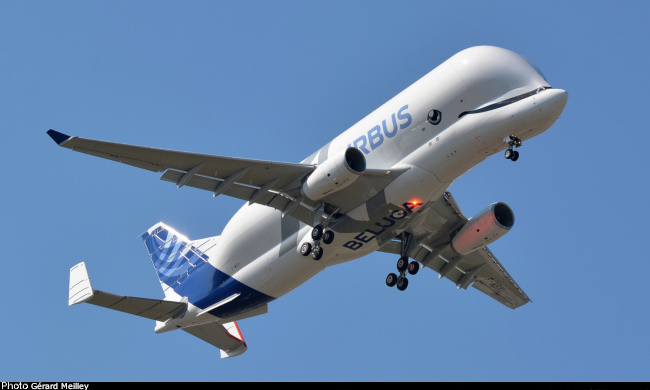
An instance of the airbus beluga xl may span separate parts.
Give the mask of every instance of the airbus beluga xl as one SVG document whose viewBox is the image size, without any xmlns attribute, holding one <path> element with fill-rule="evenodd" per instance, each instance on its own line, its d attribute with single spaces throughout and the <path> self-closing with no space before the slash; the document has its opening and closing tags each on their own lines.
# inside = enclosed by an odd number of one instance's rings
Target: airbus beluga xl
<svg viewBox="0 0 650 390">
<path fill-rule="evenodd" d="M 325 268 L 366 256 L 376 251 L 396 254 L 396 268 L 386 276 L 386 285 L 404 291 L 422 266 L 431 269 L 463 290 L 471 286 L 513 310 L 531 301 L 487 246 L 511 230 L 515 217 L 510 207 L 499 201 L 470 218 L 465 216 L 448 190 L 453 181 L 488 157 L 501 152 L 512 162 L 517 161 L 521 145 L 552 127 L 567 104 L 567 91 L 553 87 L 530 61 L 512 51 L 490 46 L 477 46 L 459 52 L 299 163 L 253 160 L 160 149 L 73 137 L 53 130 L 46 132 L 59 146 L 163 174 L 160 180 L 204 190 L 213 195 L 227 195 L 247 201 L 217 236 L 193 240 L 159 222 L 141 235 L 164 292 L 164 300 L 122 296 L 92 289 L 84 262 L 70 268 L 69 305 L 85 302 L 155 320 L 157 333 L 180 329 L 221 349 L 221 357 L 237 356 L 248 349 L 236 321 L 267 313 L 269 303 L 300 286 Z"/>
</svg>

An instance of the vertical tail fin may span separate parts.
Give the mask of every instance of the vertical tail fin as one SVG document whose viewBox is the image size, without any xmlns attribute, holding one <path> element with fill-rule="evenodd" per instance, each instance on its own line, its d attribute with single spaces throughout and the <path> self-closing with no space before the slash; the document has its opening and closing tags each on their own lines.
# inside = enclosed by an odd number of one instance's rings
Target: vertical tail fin
<svg viewBox="0 0 650 390">
<path fill-rule="evenodd" d="M 204 252 L 211 247 L 215 245 L 218 237 L 214 237 L 202 240 L 192 242 L 187 238 L 161 222 L 155 225 L 149 229 L 141 236 L 146 246 L 164 292 L 167 297 L 170 288 L 174 290 L 186 280 L 191 270 L 196 267 L 208 262 L 208 257 Z M 203 248 L 203 251 L 198 248 Z"/>
</svg>

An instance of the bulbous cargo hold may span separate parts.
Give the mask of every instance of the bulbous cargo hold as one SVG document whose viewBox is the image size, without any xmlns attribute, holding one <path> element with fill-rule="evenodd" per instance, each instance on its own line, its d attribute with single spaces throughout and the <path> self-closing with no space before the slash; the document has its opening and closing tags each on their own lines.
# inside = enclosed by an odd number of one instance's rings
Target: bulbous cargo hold
<svg viewBox="0 0 650 390">
<path fill-rule="evenodd" d="M 314 170 L 303 184 L 302 189 L 302 193 L 308 198 L 315 201 L 319 200 L 330 194 L 345 188 L 352 184 L 359 176 L 363 174 L 366 168 L 366 162 L 364 154 L 358 149 L 350 147 L 326 160 Z"/>
<path fill-rule="evenodd" d="M 460 290 L 470 286 L 513 310 L 531 301 L 487 246 L 512 229 L 515 215 L 505 203 L 494 203 L 468 220 L 447 189 L 454 181 L 487 158 L 501 151 L 509 161 L 516 161 L 521 145 L 550 128 L 563 111 L 569 97 L 566 91 L 552 87 L 538 69 L 524 57 L 503 48 L 477 46 L 457 53 L 299 163 L 255 160 L 139 146 L 77 137 L 50 130 L 46 133 L 61 147 L 162 174 L 161 179 L 178 187 L 194 187 L 214 196 L 229 196 L 246 202 L 224 227 L 221 234 L 192 241 L 160 222 L 141 234 L 166 299 L 127 297 L 92 289 L 83 261 L 70 269 L 69 305 L 84 302 L 154 320 L 156 333 L 180 329 L 220 349 L 222 357 L 238 356 L 248 348 L 236 321 L 267 313 L 269 303 L 289 293 L 328 267 L 354 260 L 378 250 L 398 256 L 396 267 L 385 279 L 386 285 L 404 292 L 409 283 L 407 276 L 418 274 L 421 265 L 452 282 Z"/>
<path fill-rule="evenodd" d="M 504 235 L 511 229 L 514 224 L 514 215 L 511 209 L 504 203 L 498 202 L 489 206 L 466 222 L 464 226 L 455 234 L 452 240 L 451 246 L 453 250 L 462 255 L 468 254 L 482 246 L 487 245 L 495 241 Z"/>
</svg>

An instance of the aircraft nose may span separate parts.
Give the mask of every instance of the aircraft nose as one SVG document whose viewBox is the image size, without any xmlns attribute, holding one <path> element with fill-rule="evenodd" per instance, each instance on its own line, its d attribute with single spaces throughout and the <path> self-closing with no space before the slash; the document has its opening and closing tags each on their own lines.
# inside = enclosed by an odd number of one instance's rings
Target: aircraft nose
<svg viewBox="0 0 650 390">
<path fill-rule="evenodd" d="M 568 100 L 568 94 L 566 90 L 560 89 L 552 88 L 554 89 L 549 89 L 538 95 L 540 100 L 541 100 L 540 105 L 543 107 L 541 111 L 547 115 L 548 119 L 555 120 L 558 118 L 564 109 Z"/>
<path fill-rule="evenodd" d="M 524 100 L 521 105 L 512 108 L 518 110 L 515 116 L 515 120 L 519 128 L 527 128 L 527 138 L 540 134 L 548 129 L 559 118 L 565 107 L 568 100 L 568 94 L 564 89 L 549 88 L 539 91 L 529 99 Z"/>
</svg>

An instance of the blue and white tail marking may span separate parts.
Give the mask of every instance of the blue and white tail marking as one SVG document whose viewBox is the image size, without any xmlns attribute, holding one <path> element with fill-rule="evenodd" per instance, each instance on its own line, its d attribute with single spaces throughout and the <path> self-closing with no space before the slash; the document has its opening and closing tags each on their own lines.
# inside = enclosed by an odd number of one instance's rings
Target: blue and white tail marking
<svg viewBox="0 0 650 390">
<path fill-rule="evenodd" d="M 158 223 L 152 227 L 145 233 L 141 237 L 144 241 L 161 284 L 166 295 L 168 287 L 175 290 L 186 280 L 191 270 L 196 267 L 208 262 L 208 256 L 191 244 L 189 239 L 162 223 Z"/>
<path fill-rule="evenodd" d="M 219 243 L 219 236 L 192 241 L 177 232 L 163 223 L 158 223 L 141 236 L 144 241 L 166 297 L 166 299 L 178 301 L 182 299 L 203 310 L 202 314 L 207 312 L 220 318 L 224 318 L 239 314 L 249 310 L 255 309 L 275 299 L 245 285 L 218 269 L 208 261 L 210 249 Z"/>
</svg>

